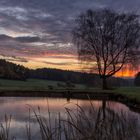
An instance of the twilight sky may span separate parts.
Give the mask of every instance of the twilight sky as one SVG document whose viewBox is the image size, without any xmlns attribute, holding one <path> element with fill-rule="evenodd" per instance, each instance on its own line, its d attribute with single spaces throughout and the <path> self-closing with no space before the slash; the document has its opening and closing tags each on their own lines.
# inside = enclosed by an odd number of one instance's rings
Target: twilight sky
<svg viewBox="0 0 140 140">
<path fill-rule="evenodd" d="M 8 60 L 31 68 L 48 67 L 65 69 L 74 70 L 80 70 L 80 66 L 78 60 L 77 61 L 76 47 L 72 44 L 71 40 L 71 31 L 74 25 L 74 20 L 76 16 L 90 8 L 90 9 L 109 8 L 119 11 L 124 11 L 135 12 L 140 14 L 140 0 L 0 0 L 0 58 L 4 58 Z M 132 74 L 128 72 L 128 76 Z"/>
</svg>

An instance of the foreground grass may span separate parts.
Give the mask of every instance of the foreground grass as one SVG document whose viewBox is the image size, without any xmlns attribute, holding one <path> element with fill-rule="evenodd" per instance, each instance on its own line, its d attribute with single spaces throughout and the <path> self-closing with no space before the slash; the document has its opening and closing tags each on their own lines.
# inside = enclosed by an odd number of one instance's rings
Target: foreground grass
<svg viewBox="0 0 140 140">
<path fill-rule="evenodd" d="M 34 110 L 33 108 L 29 109 L 29 117 L 26 124 L 25 128 L 26 132 L 22 131 L 22 139 L 28 140 L 32 140 L 36 139 L 32 133 L 34 129 L 31 125 L 31 120 L 34 120 L 40 126 L 36 129 L 37 135 L 35 135 L 40 137 L 36 140 L 139 140 L 140 138 L 139 128 L 139 124 L 138 122 L 139 118 L 140 117 L 132 115 L 129 111 L 127 115 L 122 109 L 120 112 L 115 112 L 115 110 L 112 110 L 110 104 L 106 104 L 106 106 L 101 106 L 98 108 L 94 107 L 92 101 L 89 101 L 90 106 L 86 109 L 81 106 L 80 107 L 77 103 L 75 106 L 76 107 L 72 109 L 65 107 L 65 112 L 63 115 L 61 113 L 57 113 L 57 115 L 53 118 L 51 117 L 52 113 L 48 105 L 48 108 L 46 108 L 47 112 L 48 115 L 42 115 L 41 110 L 38 106 L 38 110 Z M 15 136 L 17 135 L 13 136 L 10 134 L 12 127 L 11 115 L 9 118 L 6 114 L 5 117 L 4 121 L 5 120 L 2 124 L 1 122 L 0 133 L 0 140 L 17 140 L 19 139 Z M 65 113 L 65 117 L 64 116 Z"/>
</svg>

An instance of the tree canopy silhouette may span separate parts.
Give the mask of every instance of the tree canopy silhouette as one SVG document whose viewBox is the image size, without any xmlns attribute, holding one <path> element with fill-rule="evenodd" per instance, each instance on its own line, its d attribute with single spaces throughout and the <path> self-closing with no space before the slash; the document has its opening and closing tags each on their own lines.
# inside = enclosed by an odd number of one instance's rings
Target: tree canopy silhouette
<svg viewBox="0 0 140 140">
<path fill-rule="evenodd" d="M 138 72 L 135 78 L 134 82 L 135 86 L 140 86 L 140 72 Z"/>
<path fill-rule="evenodd" d="M 139 16 L 134 14 L 126 13 L 118 13 L 114 11 L 108 9 L 104 9 L 104 10 L 95 11 L 89 10 L 82 14 L 76 18 L 76 24 L 74 29 L 73 32 L 74 43 L 77 45 L 79 58 L 83 61 L 89 62 L 89 64 L 93 65 L 93 69 L 95 67 L 95 63 L 96 63 L 96 67 L 99 74 L 102 79 L 103 83 L 103 89 L 107 89 L 107 84 L 106 79 L 111 76 L 113 75 L 121 69 L 126 63 L 133 64 L 136 62 L 138 56 L 138 52 L 140 41 L 140 29 Z"/>
</svg>

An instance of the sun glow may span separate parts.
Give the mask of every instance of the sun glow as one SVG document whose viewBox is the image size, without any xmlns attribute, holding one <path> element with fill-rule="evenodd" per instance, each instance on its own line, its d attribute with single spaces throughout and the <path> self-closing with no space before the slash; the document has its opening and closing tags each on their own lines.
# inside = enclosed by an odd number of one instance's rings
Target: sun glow
<svg viewBox="0 0 140 140">
<path fill-rule="evenodd" d="M 131 69 L 127 66 L 126 68 L 121 70 L 114 75 L 117 77 L 127 77 L 125 78 L 130 77 L 135 77 L 135 76 L 138 71 L 139 70 L 135 70 Z"/>
</svg>

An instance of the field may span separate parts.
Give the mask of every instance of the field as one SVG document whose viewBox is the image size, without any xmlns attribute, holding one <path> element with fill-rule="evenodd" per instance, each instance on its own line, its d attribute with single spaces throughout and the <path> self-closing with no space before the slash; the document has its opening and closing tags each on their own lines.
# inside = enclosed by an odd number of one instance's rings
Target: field
<svg viewBox="0 0 140 140">
<path fill-rule="evenodd" d="M 29 79 L 26 81 L 10 80 L 0 79 L 0 91 L 34 91 L 55 91 L 55 92 L 59 91 L 59 92 L 63 91 L 67 91 L 67 90 L 76 92 L 77 91 L 83 93 L 81 92 L 87 93 L 85 92 L 97 94 L 102 93 L 107 93 L 117 95 L 122 95 L 130 99 L 137 100 L 135 101 L 140 102 L 140 87 L 125 87 L 117 88 L 113 90 L 101 90 L 103 89 L 93 87 L 92 89 L 90 86 L 90 88 L 83 85 L 77 84 L 72 84 L 72 87 L 66 86 L 68 85 L 64 82 L 56 81 L 43 80 L 35 79 Z"/>
<path fill-rule="evenodd" d="M 139 102 L 140 104 L 140 87 L 121 87 L 123 88 L 119 88 L 114 91 L 117 95 L 118 94 L 123 95 L 130 99 L 133 99 Z"/>
<path fill-rule="evenodd" d="M 8 91 L 7 90 L 11 91 L 12 89 L 12 91 L 16 90 L 20 90 L 24 91 L 22 90 L 33 91 L 39 91 L 54 90 L 66 89 L 70 87 L 66 86 L 66 83 L 65 82 L 57 81 L 42 80 L 38 79 L 29 79 L 25 81 L 14 80 L 10 80 L 0 79 L 0 90 L 3 91 L 3 90 L 6 91 L 4 90 Z M 72 87 L 72 89 L 82 89 L 85 87 L 82 85 L 78 84 L 74 84 L 75 87 Z"/>
</svg>

